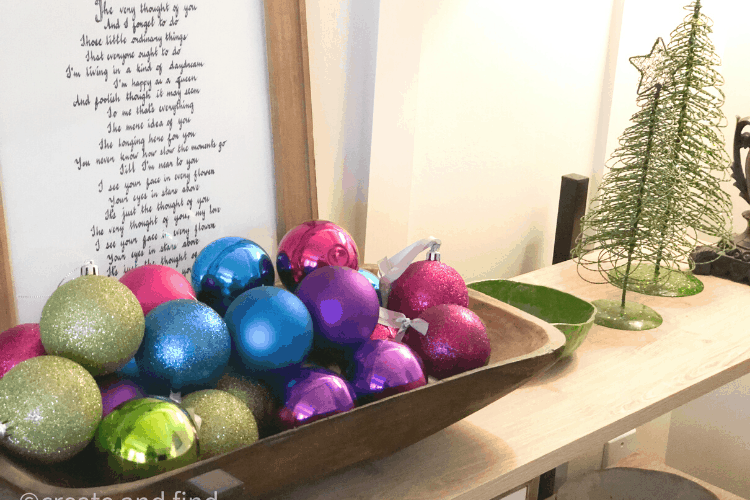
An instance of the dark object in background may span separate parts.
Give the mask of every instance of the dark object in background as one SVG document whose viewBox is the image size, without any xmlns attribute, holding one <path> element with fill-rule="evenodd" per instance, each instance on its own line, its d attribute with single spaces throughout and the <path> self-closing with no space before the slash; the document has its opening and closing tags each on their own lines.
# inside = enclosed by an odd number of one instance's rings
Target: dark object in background
<svg viewBox="0 0 750 500">
<path fill-rule="evenodd" d="M 691 253 L 691 257 L 695 263 L 694 275 L 711 275 L 735 281 L 750 284 L 750 210 L 745 210 L 742 215 L 748 222 L 748 226 L 745 231 L 734 236 L 732 245 L 726 245 L 726 253 L 721 254 L 721 242 L 716 246 L 699 246 Z M 743 170 L 741 158 L 741 149 L 750 148 L 750 132 L 742 132 L 745 127 L 750 125 L 750 117 L 741 118 L 737 117 L 733 148 L 733 161 L 731 165 L 732 176 L 735 180 L 734 185 L 740 192 L 740 197 L 750 204 L 750 187 L 747 182 L 750 177 L 750 152 L 748 152 Z"/>
<path fill-rule="evenodd" d="M 589 178 L 576 174 L 567 174 L 562 177 L 557 221 L 552 264 L 556 264 L 571 259 L 571 250 L 574 246 L 577 237 L 580 232 L 580 219 L 585 214 Z"/>
</svg>

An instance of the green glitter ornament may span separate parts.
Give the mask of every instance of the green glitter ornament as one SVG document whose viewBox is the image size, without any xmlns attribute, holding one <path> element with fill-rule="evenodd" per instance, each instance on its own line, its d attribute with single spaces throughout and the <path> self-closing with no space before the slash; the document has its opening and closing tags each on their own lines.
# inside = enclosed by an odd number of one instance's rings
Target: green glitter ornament
<svg viewBox="0 0 750 500">
<path fill-rule="evenodd" d="M 240 374 L 229 371 L 228 370 L 217 383 L 216 389 L 225 391 L 240 399 L 251 411 L 256 421 L 261 436 L 268 435 L 271 431 L 271 427 L 273 423 L 273 419 L 277 406 L 269 388 L 264 384 L 258 381 Z"/>
<path fill-rule="evenodd" d="M 198 434 L 201 445 L 200 458 L 203 459 L 222 454 L 253 443 L 258 440 L 259 435 L 255 419 L 251 411 L 241 400 L 225 391 L 209 389 L 192 393 L 184 397 L 182 401 L 182 406 L 195 415 L 196 419 L 200 421 Z"/>
<path fill-rule="evenodd" d="M 37 462 L 52 463 L 66 460 L 84 449 L 94 436 L 102 414 L 102 402 L 99 388 L 90 373 L 78 364 L 68 359 L 47 355 L 28 359 L 15 366 L 0 381 L 0 445 L 15 454 Z"/>
<path fill-rule="evenodd" d="M 196 427 L 187 411 L 175 403 L 162 398 L 144 398 L 130 400 L 120 405 L 104 418 L 96 432 L 95 443 L 97 450 L 104 458 L 101 465 L 107 465 L 103 474 L 119 482 L 146 478 L 166 472 L 194 463 L 198 459 L 199 447 Z"/>
<path fill-rule="evenodd" d="M 112 373 L 127 364 L 140 346 L 145 330 L 145 320 L 141 306 L 134 294 L 124 285 L 114 278 L 97 275 L 84 275 L 70 281 L 56 289 L 43 308 L 40 323 L 41 341 L 47 353 L 65 357 L 77 362 L 96 376 Z"/>
</svg>

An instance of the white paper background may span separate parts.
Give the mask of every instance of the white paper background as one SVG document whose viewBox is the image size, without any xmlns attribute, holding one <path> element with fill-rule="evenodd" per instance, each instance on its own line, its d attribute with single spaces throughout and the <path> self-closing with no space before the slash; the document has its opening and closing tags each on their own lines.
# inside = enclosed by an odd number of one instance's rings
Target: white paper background
<svg viewBox="0 0 750 500">
<path fill-rule="evenodd" d="M 94 18 L 100 10 L 93 2 L 5 2 L 0 17 L 0 176 L 8 229 L 14 282 L 20 322 L 37 322 L 45 301 L 63 279 L 73 279 L 84 262 L 94 260 L 105 275 L 108 252 L 94 249 L 91 227 L 95 224 L 106 228 L 103 215 L 108 206 L 106 184 L 119 181 L 124 195 L 116 137 L 112 154 L 118 161 L 108 165 L 96 165 L 94 160 L 102 155 L 98 141 L 107 135 L 108 120 L 103 111 L 93 111 L 94 95 L 114 92 L 111 61 L 85 63 L 86 47 L 81 47 L 81 35 L 105 38 Z M 177 113 L 192 118 L 188 129 L 197 133 L 194 142 L 227 141 L 221 153 L 210 150 L 190 154 L 199 157 L 198 167 L 215 170 L 215 175 L 199 179 L 201 189 L 193 197 L 208 195 L 221 212 L 212 218 L 216 228 L 199 234 L 200 244 L 189 248 L 188 255 L 222 236 L 242 236 L 253 240 L 271 254 L 275 253 L 275 217 L 273 165 L 262 1 L 193 0 L 196 9 L 185 18 L 182 3 L 175 31 L 189 35 L 175 61 L 203 61 L 204 67 L 194 70 L 200 94 L 190 96 L 194 103 L 194 114 Z M 108 83 L 97 77 L 66 78 L 65 71 L 69 64 L 82 73 L 87 65 L 108 69 Z M 112 20 L 123 17 L 121 6 L 160 5 L 156 2 L 107 0 L 106 7 L 113 10 Z M 71 106 L 77 95 L 83 98 L 89 93 L 92 105 L 81 108 Z M 79 171 L 73 161 L 80 156 L 91 161 L 92 166 Z M 157 226 L 160 238 L 169 238 L 172 227 Z M 128 50 L 145 49 L 153 44 L 127 44 Z M 127 180 L 141 179 L 144 185 L 146 173 L 139 171 Z M 124 89 L 119 90 L 121 101 L 112 107 L 125 107 Z M 129 122 L 146 121 L 150 115 L 136 117 L 134 112 Z M 127 247 L 127 266 L 136 264 Z M 164 33 L 164 28 L 153 27 L 148 34 Z M 104 179 L 105 192 L 99 194 L 97 184 Z M 133 78 L 155 78 L 153 71 Z M 121 139 L 135 136 L 123 128 Z M 142 235 L 151 234 L 139 229 L 139 249 Z M 133 36 L 132 28 L 118 31 Z M 161 59 L 165 69 L 171 57 Z M 178 168 L 158 173 L 175 174 Z M 195 219 L 186 207 L 179 209 Z M 162 42 L 171 49 L 175 42 Z"/>
</svg>

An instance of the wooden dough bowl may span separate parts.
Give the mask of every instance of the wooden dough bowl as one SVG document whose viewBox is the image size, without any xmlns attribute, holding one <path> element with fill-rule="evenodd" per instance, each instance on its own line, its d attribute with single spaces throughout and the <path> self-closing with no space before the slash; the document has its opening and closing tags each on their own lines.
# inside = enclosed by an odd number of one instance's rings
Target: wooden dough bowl
<svg viewBox="0 0 750 500">
<path fill-rule="evenodd" d="M 164 498 L 171 498 L 176 491 L 202 491 L 219 492 L 218 498 L 262 498 L 296 484 L 317 480 L 336 471 L 364 461 L 388 456 L 445 428 L 508 394 L 533 377 L 543 372 L 559 359 L 565 346 L 565 337 L 558 329 L 527 313 L 473 290 L 469 290 L 470 307 L 485 323 L 492 346 L 492 356 L 487 366 L 438 381 L 432 381 L 425 386 L 358 407 L 350 411 L 265 438 L 249 446 L 166 473 L 146 479 L 120 484 L 106 484 L 93 472 L 97 469 L 90 447 L 72 459 L 54 466 L 29 464 L 0 453 L 0 483 L 20 493 L 33 492 L 39 497 L 92 497 L 117 499 L 142 497 L 155 498 L 164 493 Z M 214 481 L 210 486 L 197 487 L 206 477 Z"/>
</svg>

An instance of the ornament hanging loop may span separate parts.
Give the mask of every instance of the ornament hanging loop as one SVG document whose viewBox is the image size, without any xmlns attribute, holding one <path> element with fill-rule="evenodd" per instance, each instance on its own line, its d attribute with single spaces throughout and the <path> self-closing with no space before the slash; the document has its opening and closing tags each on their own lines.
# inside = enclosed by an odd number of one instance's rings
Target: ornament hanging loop
<svg viewBox="0 0 750 500">
<path fill-rule="evenodd" d="M 431 236 L 431 237 L 420 240 L 413 244 L 408 246 L 390 258 L 386 257 L 380 260 L 378 263 L 380 281 L 381 295 L 383 302 L 386 307 L 391 284 L 399 277 L 403 274 L 406 269 L 414 260 L 419 254 L 429 249 L 427 260 L 440 261 L 440 256 L 439 249 L 441 244 L 441 240 Z"/>
</svg>

